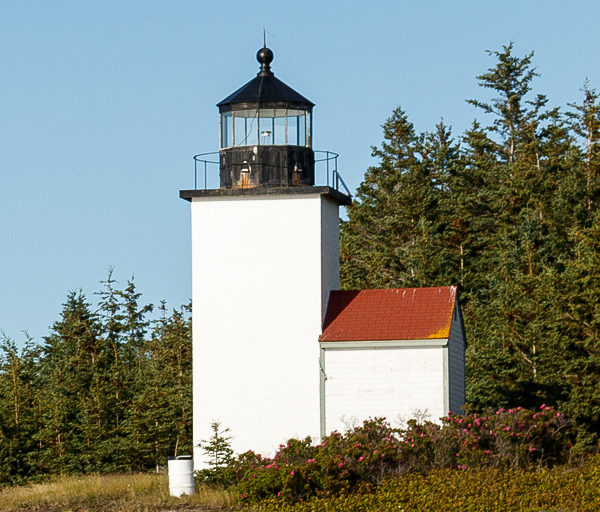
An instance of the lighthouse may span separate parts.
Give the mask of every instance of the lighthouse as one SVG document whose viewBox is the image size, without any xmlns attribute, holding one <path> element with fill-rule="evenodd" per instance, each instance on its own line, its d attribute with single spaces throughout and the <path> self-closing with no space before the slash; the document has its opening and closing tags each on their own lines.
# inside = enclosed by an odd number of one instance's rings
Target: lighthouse
<svg viewBox="0 0 600 512">
<path fill-rule="evenodd" d="M 196 157 L 197 172 L 205 179 L 192 190 L 180 190 L 180 197 L 191 203 L 193 374 L 193 424 L 194 462 L 196 469 L 205 466 L 207 458 L 198 445 L 211 436 L 211 423 L 217 421 L 232 435 L 232 447 L 238 453 L 251 450 L 271 455 L 279 444 L 290 437 L 319 437 L 321 429 L 320 349 L 318 339 L 321 333 L 330 292 L 339 287 L 339 207 L 350 203 L 350 194 L 337 188 L 343 183 L 337 171 L 337 154 L 316 152 L 313 148 L 313 103 L 277 78 L 271 68 L 274 53 L 264 46 L 256 53 L 260 71 L 254 78 L 218 103 L 220 146 L 217 155 Z M 218 185 L 211 189 L 207 183 L 211 165 L 218 174 Z"/>
</svg>

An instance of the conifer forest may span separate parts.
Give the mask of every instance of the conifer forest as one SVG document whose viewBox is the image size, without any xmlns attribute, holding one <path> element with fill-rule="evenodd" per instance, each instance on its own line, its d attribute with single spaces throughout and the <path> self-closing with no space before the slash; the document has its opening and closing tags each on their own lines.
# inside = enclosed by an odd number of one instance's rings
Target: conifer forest
<svg viewBox="0 0 600 512">
<path fill-rule="evenodd" d="M 377 163 L 368 169 L 341 226 L 341 286 L 346 289 L 459 285 L 467 338 L 467 411 L 475 412 L 502 407 L 538 408 L 543 403 L 558 408 L 578 424 L 578 445 L 597 445 L 600 424 L 600 96 L 589 82 L 573 93 L 573 102 L 556 108 L 535 87 L 534 53 L 516 57 L 511 44 L 490 54 L 490 68 L 477 77 L 483 99 L 469 99 L 476 120 L 463 134 L 456 134 L 442 121 L 429 132 L 417 133 L 408 113 L 398 107 L 383 124 L 383 142 L 372 150 Z M 191 325 L 189 305 L 171 311 L 164 305 L 146 305 L 132 279 L 121 289 L 110 273 L 91 300 L 80 291 L 68 293 L 61 313 L 42 340 L 29 340 L 21 347 L 5 334 L 0 339 L 0 485 L 52 474 L 149 470 L 166 464 L 167 456 L 191 451 Z"/>
<path fill-rule="evenodd" d="M 191 452 L 191 425 L 192 415 L 191 392 L 191 331 L 188 305 L 169 312 L 163 303 L 158 308 L 158 318 L 151 322 L 146 319 L 153 307 L 140 304 L 140 295 L 132 279 L 124 289 L 118 289 L 110 271 L 98 295 L 97 307 L 93 308 L 81 291 L 68 293 L 59 319 L 53 325 L 41 345 L 29 341 L 19 350 L 13 341 L 5 336 L 0 342 L 0 483 L 18 482 L 44 475 L 72 473 L 102 473 L 147 470 L 166 464 L 167 456 Z"/>
</svg>

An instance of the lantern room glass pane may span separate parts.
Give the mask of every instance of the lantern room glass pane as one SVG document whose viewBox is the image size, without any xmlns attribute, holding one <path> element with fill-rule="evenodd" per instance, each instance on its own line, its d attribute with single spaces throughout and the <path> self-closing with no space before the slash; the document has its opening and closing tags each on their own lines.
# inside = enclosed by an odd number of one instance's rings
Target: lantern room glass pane
<svg viewBox="0 0 600 512">
<path fill-rule="evenodd" d="M 298 116 L 288 116 L 288 145 L 298 145 Z"/>
<path fill-rule="evenodd" d="M 286 134 L 285 130 L 286 126 L 286 121 L 285 117 L 276 117 L 274 121 L 275 132 L 274 141 L 275 145 L 286 145 Z"/>
<path fill-rule="evenodd" d="M 278 109 L 272 108 L 237 110 L 221 114 L 221 147 L 265 145 L 285 145 L 312 146 L 312 117 L 310 112 L 299 108 Z"/>
<path fill-rule="evenodd" d="M 302 116 L 298 116 L 298 145 L 301 146 L 305 146 L 306 144 L 306 116 L 304 115 L 300 115 Z"/>
<path fill-rule="evenodd" d="M 221 147 L 231 147 L 233 144 L 233 121 L 231 112 L 228 112 L 221 115 Z"/>
<path fill-rule="evenodd" d="M 259 145 L 274 145 L 274 118 L 270 117 L 264 118 L 259 118 Z"/>
<path fill-rule="evenodd" d="M 243 145 L 253 146 L 258 144 L 258 119 L 255 117 L 247 117 L 247 136 L 246 141 Z"/>
<path fill-rule="evenodd" d="M 234 114 L 234 126 L 235 130 L 234 137 L 234 145 L 237 146 L 247 145 L 248 133 L 248 118 L 238 116 Z"/>
</svg>

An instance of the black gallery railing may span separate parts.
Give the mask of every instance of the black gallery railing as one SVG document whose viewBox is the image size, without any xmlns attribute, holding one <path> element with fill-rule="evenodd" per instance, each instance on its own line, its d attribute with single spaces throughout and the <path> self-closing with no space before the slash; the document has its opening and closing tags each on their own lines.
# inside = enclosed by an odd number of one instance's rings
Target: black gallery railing
<svg viewBox="0 0 600 512">
<path fill-rule="evenodd" d="M 350 191 L 337 169 L 337 164 L 338 154 L 330 151 L 315 150 L 315 185 L 324 185 L 329 186 L 342 193 L 352 196 Z M 220 164 L 219 159 L 220 153 L 217 151 L 194 155 L 194 190 L 201 190 L 216 189 L 220 187 Z"/>
</svg>

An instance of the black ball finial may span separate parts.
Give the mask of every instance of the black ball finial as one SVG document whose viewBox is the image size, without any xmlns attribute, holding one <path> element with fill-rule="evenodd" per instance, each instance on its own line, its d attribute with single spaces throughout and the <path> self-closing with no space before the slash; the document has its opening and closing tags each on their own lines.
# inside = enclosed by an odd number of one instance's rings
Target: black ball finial
<svg viewBox="0 0 600 512">
<path fill-rule="evenodd" d="M 261 70 L 259 74 L 263 74 L 267 75 L 272 73 L 270 69 L 270 64 L 273 60 L 274 56 L 272 50 L 266 47 L 262 47 L 264 48 L 259 49 L 256 56 L 257 60 L 261 65 Z"/>
<path fill-rule="evenodd" d="M 273 60 L 274 56 L 272 50 L 266 47 L 262 47 L 264 48 L 259 49 L 256 57 L 259 63 L 264 64 L 270 64 Z"/>
</svg>

